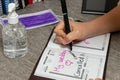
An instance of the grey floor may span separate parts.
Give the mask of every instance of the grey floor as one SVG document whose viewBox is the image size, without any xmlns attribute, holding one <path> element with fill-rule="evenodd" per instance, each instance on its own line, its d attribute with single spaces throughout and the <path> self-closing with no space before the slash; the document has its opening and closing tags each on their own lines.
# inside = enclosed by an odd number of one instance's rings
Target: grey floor
<svg viewBox="0 0 120 80">
<path fill-rule="evenodd" d="M 32 72 L 33 69 L 40 55 L 40 54 L 44 48 L 47 42 L 49 36 L 53 28 L 56 24 L 52 25 L 39 28 L 33 29 L 27 31 L 28 37 L 28 45 L 29 51 L 27 55 L 21 58 L 15 59 L 10 59 L 4 56 L 3 53 L 2 40 L 2 36 L 0 32 L 0 80 L 28 80 L 29 77 Z M 108 59 L 107 68 L 106 66 L 105 80 L 120 80 L 120 32 L 116 32 L 111 34 L 111 39 L 108 54 L 109 54 Z M 40 11 L 45 10 L 50 8 L 56 13 L 54 14 L 60 15 L 62 14 L 59 0 L 45 0 L 45 2 L 43 3 L 36 3 L 32 5 L 27 6 L 25 9 L 17 11 L 20 14 L 31 13 Z M 65 0 L 67 1 L 69 16 L 75 19 L 81 19 L 83 21 L 88 21 L 96 18 L 100 16 L 96 15 L 81 14 L 81 6 L 82 0 Z"/>
</svg>

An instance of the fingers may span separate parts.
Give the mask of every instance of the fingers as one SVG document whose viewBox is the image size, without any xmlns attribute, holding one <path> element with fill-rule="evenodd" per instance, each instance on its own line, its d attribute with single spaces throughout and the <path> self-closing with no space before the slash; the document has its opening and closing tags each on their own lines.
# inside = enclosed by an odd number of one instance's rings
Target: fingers
<svg viewBox="0 0 120 80">
<path fill-rule="evenodd" d="M 75 41 L 78 37 L 78 35 L 76 34 L 79 34 L 75 32 L 77 31 L 73 31 L 69 33 L 68 33 L 66 37 L 66 39 L 70 41 L 71 43 L 74 39 Z"/>
<path fill-rule="evenodd" d="M 71 25 L 71 29 L 72 31 L 70 33 L 66 34 L 65 31 L 64 26 L 64 22 L 61 20 L 59 24 L 58 24 L 54 30 L 55 34 L 56 32 L 56 37 L 57 41 L 65 45 L 68 44 L 73 41 L 77 39 L 77 41 L 80 35 L 80 33 L 78 32 L 81 32 L 77 29 L 75 29 L 75 27 L 78 25 L 74 25 L 74 26 L 71 24 L 76 24 L 74 22 L 70 21 Z M 73 29 L 72 27 L 74 27 L 74 30 Z"/>
<path fill-rule="evenodd" d="M 55 31 L 60 30 L 64 30 L 64 23 L 62 19 L 58 24 L 56 28 L 55 27 Z"/>
<path fill-rule="evenodd" d="M 69 43 L 67 39 L 66 38 L 67 35 L 66 35 L 64 27 L 64 23 L 62 19 L 59 24 L 58 24 L 54 30 L 54 31 L 56 34 L 56 40 L 61 43 L 65 45 Z"/>
<path fill-rule="evenodd" d="M 66 37 L 66 33 L 64 31 L 64 25 L 63 21 L 60 21 L 60 22 L 54 30 L 54 32 L 55 32 L 57 36 L 59 36 L 63 38 Z"/>
<path fill-rule="evenodd" d="M 61 37 L 64 38 L 66 37 L 66 33 L 62 30 L 55 30 L 54 33 L 55 31 L 56 35 Z"/>
<path fill-rule="evenodd" d="M 65 45 L 71 43 L 69 42 L 74 42 L 75 43 L 79 41 L 81 40 L 77 40 L 77 36 L 75 36 L 74 32 L 70 32 L 70 33 L 66 35 L 64 32 L 60 31 L 58 33 L 57 31 L 56 39 L 57 41 Z"/>
<path fill-rule="evenodd" d="M 56 40 L 60 43 L 62 43 L 64 45 L 69 44 L 71 42 L 65 38 L 59 37 L 61 36 L 56 36 Z"/>
</svg>

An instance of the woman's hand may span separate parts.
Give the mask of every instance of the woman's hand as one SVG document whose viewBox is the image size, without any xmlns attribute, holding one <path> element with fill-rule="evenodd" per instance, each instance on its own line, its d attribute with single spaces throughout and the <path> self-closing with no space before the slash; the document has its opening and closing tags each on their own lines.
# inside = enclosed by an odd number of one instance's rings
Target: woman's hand
<svg viewBox="0 0 120 80">
<path fill-rule="evenodd" d="M 67 34 L 65 32 L 64 23 L 65 22 L 61 21 L 60 22 L 56 27 L 54 30 L 55 34 L 56 32 L 56 37 L 57 41 L 63 44 L 64 45 L 71 43 L 69 42 L 74 42 L 83 40 L 88 38 L 89 37 L 93 36 L 92 30 L 90 29 L 91 27 L 90 28 L 88 24 L 90 24 L 88 22 L 84 22 L 83 24 L 83 22 L 79 22 L 69 21 L 70 25 L 71 32 Z M 99 78 L 94 79 L 90 78 L 92 79 L 88 79 L 90 80 L 103 80 Z"/>
<path fill-rule="evenodd" d="M 58 41 L 63 44 L 65 45 L 71 43 L 69 42 L 74 42 L 83 40 L 87 38 L 87 30 L 88 30 L 86 26 L 85 27 L 84 23 L 79 22 L 69 21 L 70 25 L 71 32 L 67 34 L 65 32 L 64 23 L 65 22 L 61 21 L 60 22 L 56 27 L 54 30 L 55 34 L 56 32 L 56 37 L 57 41 Z"/>
</svg>

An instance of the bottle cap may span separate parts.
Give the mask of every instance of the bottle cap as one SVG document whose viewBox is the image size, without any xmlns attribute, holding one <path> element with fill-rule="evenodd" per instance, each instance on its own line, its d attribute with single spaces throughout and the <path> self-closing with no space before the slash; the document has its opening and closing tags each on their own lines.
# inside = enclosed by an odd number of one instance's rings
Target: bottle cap
<svg viewBox="0 0 120 80">
<path fill-rule="evenodd" d="M 8 23 L 11 24 L 17 24 L 19 20 L 18 19 L 18 15 L 15 11 L 15 3 L 9 3 L 8 8 L 8 13 L 9 11 L 8 18 Z"/>
</svg>

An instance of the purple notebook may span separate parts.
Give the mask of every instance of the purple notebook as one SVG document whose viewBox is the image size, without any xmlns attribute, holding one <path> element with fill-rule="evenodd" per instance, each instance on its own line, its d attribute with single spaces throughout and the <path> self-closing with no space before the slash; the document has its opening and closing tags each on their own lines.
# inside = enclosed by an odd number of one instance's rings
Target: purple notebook
<svg viewBox="0 0 120 80">
<path fill-rule="evenodd" d="M 19 15 L 19 21 L 27 28 L 25 29 L 30 29 L 44 26 L 52 24 L 59 22 L 59 19 L 51 9 L 50 9 L 48 10 L 47 10 L 39 12 L 27 14 L 21 15 Z M 5 24 L 9 21 L 5 18 L 3 20 L 4 25 Z"/>
</svg>

